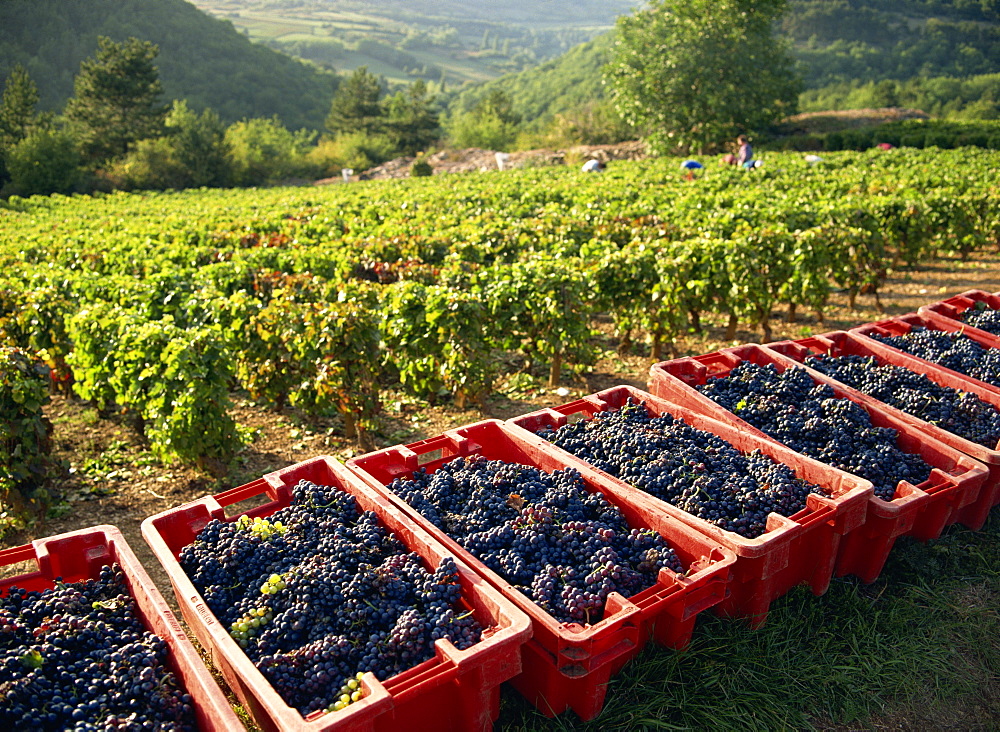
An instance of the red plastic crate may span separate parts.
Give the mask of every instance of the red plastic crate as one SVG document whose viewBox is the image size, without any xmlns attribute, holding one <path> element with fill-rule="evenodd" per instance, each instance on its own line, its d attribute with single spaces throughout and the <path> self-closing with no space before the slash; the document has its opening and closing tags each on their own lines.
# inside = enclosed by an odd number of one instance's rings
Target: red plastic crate
<svg viewBox="0 0 1000 732">
<path fill-rule="evenodd" d="M 31 591 L 41 591 L 55 587 L 56 577 L 65 582 L 79 582 L 99 578 L 102 566 L 116 563 L 121 567 L 131 596 L 135 600 L 138 616 L 147 630 L 165 641 L 169 650 L 168 664 L 192 699 L 198 728 L 206 732 L 228 732 L 245 729 L 169 607 L 117 528 L 109 525 L 100 525 L 33 541 L 29 544 L 0 551 L 0 567 L 34 561 L 37 566 L 35 570 L 0 580 L 0 595 L 7 593 L 12 586 Z"/>
<path fill-rule="evenodd" d="M 853 574 L 866 583 L 874 580 L 880 573 L 897 538 L 905 534 L 921 540 L 936 538 L 955 514 L 977 500 L 987 475 L 985 466 L 923 432 L 911 423 L 852 395 L 839 383 L 833 389 L 836 396 L 853 400 L 867 411 L 873 425 L 897 430 L 897 445 L 904 451 L 919 454 L 932 468 L 929 479 L 917 486 L 901 480 L 891 502 L 871 494 L 865 524 L 844 535 L 836 558 L 835 576 Z M 703 384 L 711 377 L 723 377 L 744 361 L 762 365 L 773 365 L 780 370 L 799 364 L 759 345 L 749 344 L 691 358 L 683 358 L 656 364 L 650 370 L 651 391 L 657 395 L 773 442 L 775 440 L 700 393 L 694 387 Z"/>
<path fill-rule="evenodd" d="M 748 617 L 759 627 L 765 620 L 770 603 L 798 584 L 808 584 L 816 595 L 827 591 L 834 569 L 834 562 L 842 536 L 853 531 L 863 523 L 872 486 L 870 482 L 802 456 L 771 440 L 765 440 L 632 387 L 617 386 L 553 409 L 543 409 L 509 421 L 533 435 L 543 428 L 556 428 L 578 418 L 590 418 L 599 412 L 619 410 L 631 399 L 643 402 L 651 415 L 671 414 L 692 426 L 720 437 L 745 454 L 758 449 L 777 461 L 793 468 L 799 477 L 830 489 L 834 496 L 809 495 L 805 509 L 790 517 L 770 514 L 765 534 L 751 539 L 721 528 L 640 490 L 545 441 L 550 448 L 556 450 L 583 473 L 610 486 L 616 493 L 641 495 L 655 511 L 664 513 L 711 537 L 736 555 L 729 596 L 714 609 L 719 615 Z"/>
<path fill-rule="evenodd" d="M 146 519 L 141 526 L 143 535 L 168 574 L 184 617 L 254 721 L 264 730 L 293 730 L 297 732 L 353 731 L 388 732 L 401 729 L 437 732 L 444 730 L 489 730 L 499 713 L 499 685 L 521 671 L 521 647 L 530 637 L 531 627 L 528 618 L 456 558 L 463 590 L 463 599 L 485 629 L 481 641 L 463 652 L 446 640 L 435 641 L 435 657 L 383 682 L 368 672 L 360 683 L 366 696 L 337 713 L 316 712 L 305 718 L 293 707 L 289 707 L 216 618 L 178 563 L 178 554 L 210 520 L 236 521 L 241 515 L 266 517 L 291 503 L 293 487 L 302 479 L 337 487 L 355 496 L 360 511 L 375 511 L 384 525 L 430 566 L 451 553 L 395 509 L 387 505 L 333 458 L 321 456 L 269 474 L 244 486 L 198 500 Z M 249 499 L 270 499 L 262 505 L 227 518 L 225 508 Z"/>
<path fill-rule="evenodd" d="M 847 332 L 840 331 L 794 341 L 784 341 L 768 344 L 767 348 L 795 361 L 800 365 L 807 357 L 819 355 L 839 356 L 852 355 L 874 358 L 877 364 L 899 366 L 923 375 L 942 386 L 973 394 L 1000 411 L 1000 394 L 982 387 L 979 382 L 947 370 L 876 341 Z M 946 521 L 946 525 L 958 522 L 973 530 L 979 530 L 988 518 L 991 508 L 1000 502 L 1000 444 L 987 448 L 874 399 L 863 393 L 833 380 L 819 372 L 806 368 L 815 379 L 837 384 L 859 399 L 874 402 L 878 408 L 911 423 L 935 439 L 972 457 L 984 465 L 988 472 L 978 496 L 965 506 L 960 508 Z M 933 538 L 929 531 L 918 526 L 915 530 L 915 536 Z"/>
<path fill-rule="evenodd" d="M 679 649 L 689 644 L 697 614 L 725 599 L 734 555 L 712 539 L 664 513 L 652 511 L 643 500 L 609 489 L 603 481 L 583 475 L 588 490 L 600 492 L 621 510 L 630 526 L 657 530 L 675 550 L 688 572 L 686 577 L 662 569 L 656 585 L 627 599 L 615 592 L 608 596 L 603 620 L 591 625 L 559 622 L 385 487 L 397 477 L 409 477 L 421 467 L 430 473 L 454 458 L 477 454 L 489 459 L 532 466 L 550 473 L 572 464 L 544 441 L 496 420 L 486 420 L 413 444 L 389 448 L 350 460 L 346 463 L 388 502 L 398 506 L 531 617 L 534 637 L 525 647 L 523 670 L 511 683 L 545 715 L 554 716 L 570 708 L 586 721 L 600 713 L 610 676 L 620 670 L 652 637 L 662 645 Z"/>
<path fill-rule="evenodd" d="M 980 303 L 991 309 L 1000 309 L 1000 292 L 992 293 L 981 290 L 970 290 L 947 299 L 921 307 L 917 313 L 931 321 L 952 327 L 954 322 L 968 334 L 974 333 L 980 336 L 1000 340 L 997 335 L 968 325 L 959 320 L 964 312 Z"/>
<path fill-rule="evenodd" d="M 922 314 L 913 313 L 862 325 L 849 330 L 851 333 L 862 336 L 868 340 L 892 351 L 919 360 L 924 360 L 876 340 L 871 335 L 892 337 L 909 333 L 914 326 L 951 333 L 960 333 L 967 336 L 985 348 L 1000 348 L 1000 338 L 994 335 L 932 312 L 926 312 Z M 960 377 L 984 389 L 1000 394 L 1000 386 L 990 384 L 941 366 L 934 364 L 941 372 Z"/>
</svg>

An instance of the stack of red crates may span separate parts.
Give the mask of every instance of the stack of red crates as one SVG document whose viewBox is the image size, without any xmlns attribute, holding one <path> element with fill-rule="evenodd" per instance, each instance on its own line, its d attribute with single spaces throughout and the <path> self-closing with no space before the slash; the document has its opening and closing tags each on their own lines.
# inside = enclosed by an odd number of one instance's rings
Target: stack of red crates
<svg viewBox="0 0 1000 732">
<path fill-rule="evenodd" d="M 988 401 L 987 395 L 1000 397 L 1000 386 L 981 381 L 970 376 L 916 357 L 874 339 L 873 335 L 892 337 L 908 333 L 915 327 L 965 335 L 986 349 L 1000 349 L 1000 337 L 983 330 L 968 326 L 956 318 L 979 301 L 988 307 L 1000 307 L 1000 293 L 990 294 L 983 291 L 974 290 L 921 308 L 918 312 L 858 326 L 848 331 L 861 337 L 873 348 L 915 368 L 932 370 L 936 378 L 947 380 L 954 388 L 974 393 Z M 990 506 L 1000 505 L 1000 490 L 993 490 L 990 499 Z"/>
<path fill-rule="evenodd" d="M 167 664 L 191 697 L 198 728 L 203 732 L 228 732 L 245 729 L 164 599 L 130 548 L 121 532 L 115 526 L 101 525 L 36 540 L 27 545 L 0 551 L 0 567 L 7 567 L 24 562 L 35 562 L 37 569 L 0 580 L 0 594 L 6 594 L 12 586 L 31 591 L 43 591 L 54 587 L 57 579 L 68 584 L 98 579 L 103 566 L 116 564 L 120 566 L 130 593 L 136 604 L 138 617 L 148 631 L 165 641 L 169 650 Z"/>
<path fill-rule="evenodd" d="M 932 468 L 930 478 L 918 487 L 901 481 L 891 502 L 872 495 L 869 500 L 868 515 L 860 529 L 845 535 L 838 552 L 835 575 L 853 574 L 865 582 L 872 582 L 881 571 L 898 536 L 907 535 L 923 540 L 938 537 L 945 525 L 963 509 L 977 500 L 987 475 L 986 467 L 970 457 L 930 436 L 907 421 L 880 407 L 880 403 L 858 398 L 837 382 L 814 377 L 814 381 L 832 384 L 836 396 L 852 400 L 866 410 L 874 426 L 896 429 L 898 446 L 905 451 L 919 454 Z M 772 365 L 780 371 L 800 365 L 765 347 L 751 344 L 692 358 L 683 358 L 657 364 L 650 368 L 651 390 L 654 394 L 720 420 L 769 441 L 773 439 L 700 393 L 695 387 L 705 384 L 711 377 L 725 377 L 739 364 L 748 362 L 763 366 Z"/>
<path fill-rule="evenodd" d="M 531 618 L 534 636 L 524 647 L 523 672 L 512 680 L 513 685 L 546 716 L 554 716 L 570 708 L 585 721 L 600 713 L 610 677 L 639 652 L 651 636 L 664 647 L 683 648 L 689 643 L 697 614 L 725 599 L 735 555 L 709 536 L 697 531 L 668 513 L 655 510 L 635 493 L 611 490 L 606 482 L 592 475 L 584 475 L 588 490 L 601 492 L 610 502 L 619 507 L 631 527 L 655 529 L 675 550 L 687 570 L 685 577 L 663 569 L 655 586 L 627 599 L 613 592 L 607 600 L 604 619 L 591 625 L 559 622 L 386 488 L 395 478 L 407 478 L 420 469 L 432 472 L 450 460 L 471 455 L 531 466 L 550 472 L 574 465 L 565 455 L 538 438 L 496 420 L 486 420 L 413 444 L 389 448 L 347 461 L 347 465 L 387 502 L 401 510 L 477 572 Z"/>
<path fill-rule="evenodd" d="M 819 336 L 770 344 L 766 347 L 800 364 L 810 356 L 831 356 L 852 355 L 873 358 L 877 364 L 899 366 L 923 375 L 939 385 L 975 395 L 1000 411 L 1000 391 L 986 388 L 979 382 L 905 353 L 874 340 L 849 332 L 833 332 Z M 989 447 L 977 444 L 874 399 L 845 385 L 838 385 L 847 393 L 861 401 L 873 402 L 875 407 L 912 424 L 939 441 L 956 449 L 985 465 L 988 473 L 978 497 L 956 510 L 944 521 L 945 525 L 958 522 L 973 530 L 979 530 L 988 518 L 991 508 L 1000 503 L 1000 444 Z M 941 532 L 914 527 L 914 535 L 923 540 L 937 537 Z M 807 369 L 816 380 L 833 383 L 832 379 L 811 369 Z"/>
<path fill-rule="evenodd" d="M 142 525 L 143 534 L 169 575 L 183 615 L 255 722 L 265 729 L 322 732 L 329 730 L 487 730 L 498 717 L 499 685 L 508 680 L 544 714 L 552 716 L 571 709 L 583 720 L 593 719 L 602 709 L 609 680 L 651 639 L 678 650 L 689 644 L 697 615 L 706 609 L 763 623 L 771 603 L 800 583 L 821 595 L 833 577 L 852 573 L 868 583 L 878 576 L 898 536 L 930 540 L 955 521 L 977 530 L 1000 499 L 1000 450 L 977 446 L 900 412 L 810 370 L 811 377 L 865 408 L 875 425 L 897 430 L 900 448 L 918 454 L 933 467 L 929 480 L 918 486 L 900 483 L 891 502 L 875 497 L 869 482 L 791 451 L 693 389 L 745 361 L 784 368 L 799 366 L 808 355 L 860 354 L 921 372 L 943 385 L 972 392 L 1000 409 L 1000 390 L 934 366 L 865 337 L 861 333 L 899 334 L 916 325 L 966 333 L 988 347 L 1000 347 L 1000 339 L 953 320 L 976 302 L 1000 309 L 1000 294 L 973 291 L 921 309 L 921 313 L 869 324 L 858 329 L 762 346 L 751 345 L 657 364 L 650 369 L 650 393 L 623 385 L 553 408 L 536 411 L 505 422 L 487 419 L 420 442 L 383 449 L 351 460 L 344 466 L 324 455 L 267 475 L 251 483 L 150 517 Z M 430 564 L 450 554 L 461 568 L 465 604 L 489 630 L 481 643 L 463 652 L 440 640 L 435 658 L 382 683 L 369 673 L 362 682 L 366 697 L 339 713 L 302 716 L 284 702 L 212 614 L 177 563 L 178 552 L 210 521 L 268 516 L 291 501 L 291 487 L 302 478 L 351 492 L 362 510 L 375 510 L 384 524 Z M 621 509 L 631 526 L 654 529 L 670 543 L 688 570 L 682 577 L 664 569 L 655 586 L 628 599 L 612 592 L 601 622 L 585 625 L 557 621 L 388 490 L 388 484 L 417 470 L 432 472 L 453 459 L 472 455 L 523 464 L 550 472 L 572 466 L 584 477 L 588 490 L 597 491 Z M 720 437 L 745 453 L 756 449 L 793 468 L 801 478 L 829 489 L 832 496 L 809 495 L 806 508 L 789 518 L 771 514 L 764 534 L 752 540 L 726 531 L 639 490 L 548 443 L 535 433 L 621 407 L 629 400 L 641 401 L 652 416 L 667 413 Z M 206 729 L 232 728 L 229 706 L 209 713 Z M 243 501 L 264 504 L 242 510 Z"/>
<path fill-rule="evenodd" d="M 630 400 L 643 403 L 651 416 L 670 414 L 692 426 L 720 437 L 744 453 L 759 450 L 773 459 L 794 469 L 798 477 L 829 489 L 832 497 L 810 494 L 805 509 L 790 518 L 771 513 L 764 535 L 751 539 L 727 531 L 640 490 L 547 443 L 549 449 L 557 450 L 566 461 L 614 494 L 626 496 L 693 528 L 736 555 L 729 595 L 714 610 L 721 615 L 749 618 L 755 626 L 765 621 L 770 603 L 798 584 L 808 584 L 816 595 L 828 589 L 842 536 L 850 534 L 863 524 L 872 488 L 871 483 L 798 454 L 773 441 L 762 438 L 632 387 L 618 386 L 553 409 L 543 409 L 509 421 L 532 435 L 544 428 L 557 428 L 576 418 L 592 418 L 596 413 L 619 410 Z"/>
<path fill-rule="evenodd" d="M 463 652 L 444 639 L 435 643 L 436 656 L 382 683 L 370 672 L 360 681 L 365 696 L 337 713 L 316 712 L 306 718 L 286 703 L 212 613 L 177 561 L 179 553 L 210 520 L 237 521 L 241 516 L 266 517 L 291 503 L 291 489 L 302 479 L 342 489 L 355 497 L 360 511 L 375 511 L 386 528 L 433 567 L 444 557 L 454 554 L 381 499 L 333 458 L 321 456 L 267 475 L 252 483 L 172 509 L 146 519 L 142 524 L 143 536 L 168 574 L 183 616 L 253 720 L 264 730 L 307 732 L 420 730 L 430 732 L 457 730 L 476 732 L 490 729 L 499 712 L 499 686 L 521 671 L 521 648 L 532 631 L 527 617 L 456 557 L 463 590 L 462 601 L 486 630 L 481 641 Z M 264 504 L 228 517 L 226 507 L 264 499 Z"/>
</svg>

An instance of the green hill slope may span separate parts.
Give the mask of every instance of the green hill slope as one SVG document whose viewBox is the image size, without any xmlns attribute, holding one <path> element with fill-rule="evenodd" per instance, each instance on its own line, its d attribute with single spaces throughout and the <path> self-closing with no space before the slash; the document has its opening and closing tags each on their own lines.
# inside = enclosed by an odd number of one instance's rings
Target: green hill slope
<svg viewBox="0 0 1000 732">
<path fill-rule="evenodd" d="M 0 0 L 0 83 L 17 63 L 23 64 L 40 90 L 40 108 L 59 111 L 73 92 L 73 80 L 81 61 L 95 53 L 99 35 L 122 41 L 131 36 L 159 45 L 157 63 L 166 99 L 187 99 L 192 109 L 213 108 L 226 123 L 249 117 L 267 117 L 277 114 L 288 128 L 321 128 L 338 80 L 335 76 L 249 41 L 227 22 L 211 18 L 183 0 Z"/>
<path fill-rule="evenodd" d="M 590 41 L 573 48 L 564 55 L 521 73 L 508 75 L 487 84 L 465 89 L 457 94 L 451 109 L 465 111 L 472 108 L 490 89 L 501 89 L 514 101 L 517 111 L 526 120 L 546 120 L 557 114 L 576 109 L 603 98 L 605 94 L 601 69 L 609 56 L 614 40 L 614 33 L 605 33 Z"/>
<path fill-rule="evenodd" d="M 364 65 L 392 82 L 405 83 L 416 78 L 453 85 L 469 82 L 478 83 L 530 68 L 610 29 L 618 15 L 631 12 L 634 0 L 396 0 L 190 0 L 194 5 L 214 16 L 228 19 L 251 39 L 287 53 L 342 72 Z"/>
<path fill-rule="evenodd" d="M 792 0 L 778 34 L 789 41 L 806 85 L 803 109 L 821 109 L 845 106 L 924 106 L 928 112 L 942 113 L 977 104 L 978 116 L 1000 115 L 996 102 L 1000 97 L 1000 2 L 959 0 Z M 613 31 L 540 66 L 472 88 L 456 91 L 448 102 L 453 112 L 469 109 L 493 89 L 502 89 L 514 102 L 515 110 L 535 128 L 543 126 L 556 114 L 572 113 L 584 102 L 599 102 L 607 93 L 600 80 L 602 65 L 608 60 L 615 39 Z"/>
</svg>

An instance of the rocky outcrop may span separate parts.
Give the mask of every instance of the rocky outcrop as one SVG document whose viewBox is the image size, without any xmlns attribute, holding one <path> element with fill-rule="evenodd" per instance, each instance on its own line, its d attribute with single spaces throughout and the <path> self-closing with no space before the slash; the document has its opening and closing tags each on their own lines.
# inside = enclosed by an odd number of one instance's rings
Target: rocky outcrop
<svg viewBox="0 0 1000 732">
<path fill-rule="evenodd" d="M 444 150 L 421 156 L 430 164 L 434 175 L 532 167 L 567 165 L 580 165 L 590 157 L 606 163 L 617 160 L 637 160 L 647 157 L 646 145 L 639 141 L 621 143 L 591 146 L 577 146 L 561 150 L 533 150 L 508 153 L 505 159 L 495 151 L 472 148 L 460 150 Z M 400 157 L 350 177 L 353 180 L 370 180 L 408 177 L 416 157 Z M 345 182 L 342 175 L 315 182 L 322 184 Z"/>
</svg>

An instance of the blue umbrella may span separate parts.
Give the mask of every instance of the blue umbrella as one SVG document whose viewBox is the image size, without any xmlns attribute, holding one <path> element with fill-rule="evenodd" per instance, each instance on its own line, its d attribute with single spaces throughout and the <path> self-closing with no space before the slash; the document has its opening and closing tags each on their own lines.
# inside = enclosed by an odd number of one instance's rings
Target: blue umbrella
<svg viewBox="0 0 1000 732">
<path fill-rule="evenodd" d="M 694 160 L 686 160 L 681 163 L 681 168 L 689 170 L 699 169 L 704 168 L 702 164 Z"/>
</svg>

